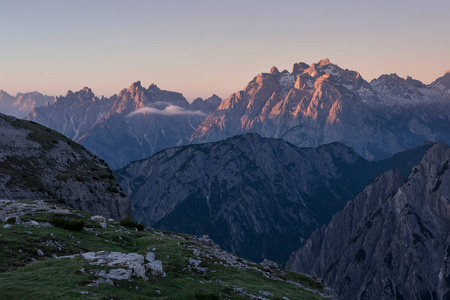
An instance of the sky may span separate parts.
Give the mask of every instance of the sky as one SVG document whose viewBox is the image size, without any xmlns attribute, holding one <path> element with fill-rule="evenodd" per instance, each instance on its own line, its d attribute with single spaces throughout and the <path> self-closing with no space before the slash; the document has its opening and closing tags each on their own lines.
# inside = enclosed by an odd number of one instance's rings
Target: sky
<svg viewBox="0 0 450 300">
<path fill-rule="evenodd" d="M 294 62 L 314 63 L 326 57 L 341 67 L 359 71 L 363 78 L 369 81 L 383 74 L 395 73 L 403 77 L 410 76 L 429 84 L 450 69 L 450 1 L 396 0 L 358 1 L 342 0 L 281 0 L 277 1 L 257 0 L 208 0 L 126 0 L 28 1 L 18 0 L 12 1 L 0 0 L 0 88 L 10 93 L 37 91 L 51 96 L 65 95 L 68 90 L 77 91 L 88 85 L 98 96 L 110 96 L 140 80 L 145 87 L 153 83 L 162 89 L 180 92 L 190 101 L 198 97 L 207 98 L 214 93 L 224 98 L 241 89 L 260 72 L 268 72 L 272 66 L 291 71 Z"/>
</svg>

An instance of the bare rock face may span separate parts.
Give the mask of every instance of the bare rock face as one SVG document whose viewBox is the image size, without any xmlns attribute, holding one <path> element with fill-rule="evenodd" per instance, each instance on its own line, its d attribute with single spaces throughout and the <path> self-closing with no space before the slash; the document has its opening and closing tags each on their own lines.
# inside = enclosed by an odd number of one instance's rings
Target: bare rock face
<svg viewBox="0 0 450 300">
<path fill-rule="evenodd" d="M 76 92 L 68 91 L 66 96 L 56 97 L 52 104 L 48 106 L 39 107 L 35 109 L 27 115 L 27 119 L 31 120 L 57 131 L 74 140 L 80 137 L 84 132 L 88 130 L 104 116 L 111 105 L 106 98 L 98 99 L 90 89 L 86 87 L 81 90 Z"/>
<path fill-rule="evenodd" d="M 1 113 L 14 116 L 18 118 L 23 118 L 30 112 L 35 108 L 46 105 L 46 103 L 53 101 L 53 97 L 44 95 L 40 93 L 36 92 L 23 93 L 19 93 L 15 96 L 10 95 L 4 91 L 0 90 L 0 111 Z"/>
<path fill-rule="evenodd" d="M 450 75 L 443 76 L 429 86 L 411 78 L 403 79 L 394 74 L 382 76 L 369 84 L 355 71 L 345 70 L 325 59 L 310 66 L 304 63 L 295 63 L 291 74 L 287 70 L 280 72 L 274 67 L 271 72 L 257 75 L 243 90 L 233 94 L 222 102 L 220 106 L 199 125 L 191 137 L 191 143 L 197 143 L 220 140 L 234 135 L 255 132 L 265 137 L 281 138 L 298 146 L 305 147 L 314 147 L 325 143 L 338 142 L 345 144 L 367 159 L 382 159 L 401 151 L 415 147 L 425 140 L 435 141 L 442 140 L 450 142 L 450 137 L 448 133 L 450 104 L 450 83 L 447 79 Z"/>
<path fill-rule="evenodd" d="M 83 211 L 108 217 L 118 219 L 130 214 L 130 204 L 129 200 L 115 180 L 111 171 L 105 163 L 71 140 L 56 132 L 33 122 L 21 120 L 0 114 L 0 199 L 29 200 L 41 199 L 48 201 L 62 203 Z"/>
<path fill-rule="evenodd" d="M 405 183 L 398 172 L 390 171 L 381 175 L 359 195 L 347 204 L 342 212 L 337 213 L 328 225 L 315 232 L 300 250 L 292 255 L 286 266 L 289 270 L 304 272 L 321 277 L 327 285 L 335 290 L 340 299 L 448 299 L 450 295 L 449 289 L 450 268 L 449 256 L 450 242 L 450 223 L 448 218 L 450 210 L 450 149 L 443 143 L 435 143 L 427 152 L 420 163 L 414 167 Z"/>
<path fill-rule="evenodd" d="M 142 87 L 138 81 L 128 88 L 121 91 L 118 96 L 110 98 L 113 100 L 111 111 L 107 114 L 90 129 L 77 139 L 79 143 L 105 159 L 112 168 L 122 167 L 131 161 L 146 158 L 160 150 L 181 145 L 188 143 L 190 135 L 207 114 L 200 110 L 191 110 L 190 105 L 184 97 L 178 93 L 160 90 L 156 85 L 152 85 L 147 89 Z"/>
<path fill-rule="evenodd" d="M 375 163 L 367 161 L 342 144 L 335 143 L 314 148 L 298 148 L 282 140 L 263 138 L 256 134 L 246 134 L 218 142 L 173 148 L 161 151 L 148 159 L 134 162 L 115 172 L 117 179 L 132 201 L 132 215 L 135 220 L 146 225 L 177 232 L 185 232 L 199 236 L 208 235 L 219 245 L 226 250 L 260 263 L 265 258 L 281 263 L 308 238 L 315 229 L 328 222 L 334 213 L 338 211 L 380 172 L 391 168 L 394 162 Z M 412 155 L 407 160 L 398 157 L 394 160 L 401 165 L 406 165 Z"/>
<path fill-rule="evenodd" d="M 134 83 L 128 88 L 109 98 L 97 98 L 88 87 L 74 93 L 69 91 L 65 97 L 57 97 L 52 105 L 35 109 L 27 117 L 32 120 L 56 130 L 84 146 L 91 151 L 101 157 L 113 168 L 119 168 L 134 160 L 146 158 L 159 150 L 188 143 L 191 134 L 209 112 L 215 109 L 220 101 L 216 95 L 211 98 L 191 105 L 181 94 L 162 90 L 153 84 L 146 88 L 138 81 Z"/>
<path fill-rule="evenodd" d="M 200 111 L 206 113 L 204 114 L 209 114 L 211 113 L 218 108 L 221 103 L 222 99 L 218 96 L 214 94 L 211 97 L 204 100 L 202 98 L 198 98 L 193 101 L 190 106 L 191 111 Z"/>
</svg>

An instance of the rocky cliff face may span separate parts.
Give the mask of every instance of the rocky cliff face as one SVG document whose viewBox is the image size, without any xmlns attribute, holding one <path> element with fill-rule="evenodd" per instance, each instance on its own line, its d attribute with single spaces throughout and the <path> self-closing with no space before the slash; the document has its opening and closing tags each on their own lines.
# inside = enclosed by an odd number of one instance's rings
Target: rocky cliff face
<svg viewBox="0 0 450 300">
<path fill-rule="evenodd" d="M 56 97 L 52 105 L 35 108 L 27 117 L 29 119 L 57 131 L 74 140 L 78 138 L 85 132 L 93 127 L 97 122 L 103 118 L 107 111 L 111 109 L 111 105 L 106 98 L 98 99 L 90 89 L 86 87 L 81 90 L 76 92 L 68 91 L 66 96 Z"/>
<path fill-rule="evenodd" d="M 295 64 L 291 73 L 285 70 L 281 72 L 274 67 L 270 72 L 257 75 L 244 90 L 235 93 L 221 103 L 218 109 L 208 116 L 191 136 L 191 143 L 220 140 L 238 134 L 254 132 L 266 137 L 281 138 L 298 146 L 315 146 L 338 141 L 352 148 L 367 159 L 378 159 L 388 157 L 397 152 L 417 146 L 423 141 L 428 140 L 434 141 L 441 140 L 450 141 L 450 137 L 444 127 L 449 126 L 450 95 L 447 91 L 447 74 L 430 85 L 426 85 L 409 77 L 405 80 L 394 74 L 382 76 L 369 84 L 356 72 L 343 69 L 327 60 L 323 60 L 310 66 L 304 63 Z"/>
<path fill-rule="evenodd" d="M 133 160 L 145 158 L 160 150 L 188 143 L 191 134 L 209 112 L 217 108 L 219 102 L 216 96 L 206 100 L 197 101 L 191 105 L 181 94 L 162 90 L 153 84 L 146 88 L 142 86 L 140 82 L 135 82 L 128 88 L 109 98 L 98 99 L 88 87 L 76 93 L 69 91 L 65 97 L 58 97 L 51 106 L 38 108 L 28 115 L 28 119 L 32 120 L 56 130 L 85 146 L 89 150 L 103 158 L 113 168 L 121 167 Z"/>
<path fill-rule="evenodd" d="M 263 138 L 256 134 L 247 134 L 219 142 L 174 148 L 162 151 L 145 160 L 134 162 L 116 172 L 116 177 L 132 201 L 132 216 L 139 222 L 159 228 L 199 235 L 208 234 L 220 245 L 227 250 L 255 261 L 261 261 L 266 258 L 283 263 L 292 251 L 304 242 L 316 228 L 324 224 L 370 181 L 378 172 L 386 170 L 393 163 L 386 161 L 384 166 L 366 161 L 346 146 L 336 143 L 315 148 L 298 148 L 282 140 Z M 395 162 L 404 165 L 411 160 L 398 157 Z"/>
<path fill-rule="evenodd" d="M 14 116 L 19 118 L 23 118 L 30 112 L 35 108 L 46 105 L 47 102 L 53 101 L 53 97 L 43 95 L 37 92 L 19 93 L 15 96 L 10 95 L 4 91 L 0 90 L 0 112 L 5 114 Z"/>
<path fill-rule="evenodd" d="M 359 195 L 347 204 L 342 212 L 337 213 L 328 225 L 315 232 L 302 248 L 293 254 L 287 264 L 287 269 L 309 273 L 323 278 L 324 282 L 334 289 L 341 299 L 446 299 L 450 297 L 449 241 L 450 225 L 449 221 L 450 203 L 450 173 L 449 169 L 450 149 L 443 143 L 438 143 L 431 146 L 420 163 L 413 170 L 405 183 L 398 172 L 390 171 L 380 176 Z"/>
<path fill-rule="evenodd" d="M 35 123 L 0 114 L 0 199 L 32 200 L 39 199 L 66 204 L 83 211 L 98 214 L 117 219 L 130 214 L 130 201 L 117 183 L 111 171 L 105 163 L 71 140 L 54 131 Z"/>
<path fill-rule="evenodd" d="M 213 94 L 211 97 L 204 100 L 202 98 L 198 98 L 193 101 L 190 106 L 190 109 L 194 111 L 201 111 L 207 114 L 211 113 L 218 108 L 222 100 L 218 95 Z"/>
</svg>

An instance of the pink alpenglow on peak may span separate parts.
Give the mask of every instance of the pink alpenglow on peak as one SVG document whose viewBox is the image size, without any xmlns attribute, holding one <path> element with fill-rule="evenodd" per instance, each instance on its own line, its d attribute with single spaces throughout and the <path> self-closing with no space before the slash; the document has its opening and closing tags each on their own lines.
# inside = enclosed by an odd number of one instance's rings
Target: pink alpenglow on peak
<svg viewBox="0 0 450 300">
<path fill-rule="evenodd" d="M 320 66 L 330 65 L 331 63 L 329 59 L 327 57 L 326 59 L 320 60 L 318 63 L 319 67 Z"/>
<path fill-rule="evenodd" d="M 273 66 L 270 71 L 271 74 L 279 74 L 280 73 L 277 67 Z"/>
</svg>

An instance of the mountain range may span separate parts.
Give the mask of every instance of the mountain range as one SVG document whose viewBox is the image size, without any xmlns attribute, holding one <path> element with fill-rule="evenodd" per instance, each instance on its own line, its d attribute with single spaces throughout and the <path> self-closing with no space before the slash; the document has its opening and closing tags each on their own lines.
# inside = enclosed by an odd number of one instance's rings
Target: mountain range
<svg viewBox="0 0 450 300">
<path fill-rule="evenodd" d="M 162 90 L 153 84 L 146 88 L 138 81 L 134 83 L 128 88 L 109 98 L 97 98 L 90 88 L 85 88 L 77 92 L 69 91 L 66 96 L 56 97 L 52 105 L 37 107 L 27 115 L 27 119 L 40 123 L 61 133 L 81 144 L 94 153 L 102 158 L 113 168 L 121 167 L 133 160 L 145 158 L 158 151 L 166 148 L 188 143 L 191 134 L 204 118 L 208 114 L 220 104 L 221 99 L 215 95 L 205 100 L 197 99 L 191 105 L 181 94 Z"/>
<path fill-rule="evenodd" d="M 6 92 L 0 89 L 0 112 L 5 114 L 14 116 L 18 118 L 25 118 L 27 114 L 37 107 L 44 106 L 48 103 L 51 103 L 55 97 L 47 96 L 37 92 L 19 93 L 15 96 L 11 96 Z"/>
<path fill-rule="evenodd" d="M 269 73 L 258 74 L 244 89 L 233 94 L 223 101 L 215 95 L 205 100 L 197 99 L 190 104 L 180 93 L 161 90 L 154 83 L 145 89 L 138 81 L 110 98 L 97 98 L 88 87 L 74 93 L 69 91 L 66 96 L 56 97 L 53 103 L 33 108 L 25 117 L 60 132 L 83 145 L 89 150 L 103 158 L 114 169 L 123 167 L 131 161 L 146 158 L 160 150 L 187 144 L 217 141 L 248 132 L 257 133 L 264 137 L 280 138 L 300 147 L 316 147 L 325 143 L 339 142 L 349 146 L 366 159 L 377 160 L 389 157 L 398 152 L 417 147 L 424 141 L 450 141 L 450 134 L 447 129 L 450 125 L 450 71 L 428 85 L 410 77 L 402 78 L 395 74 L 383 75 L 369 82 L 363 79 L 358 72 L 342 68 L 325 59 L 313 64 L 295 63 L 291 72 L 273 67 Z M 2 112 L 11 113 L 11 108 L 4 108 Z"/>
<path fill-rule="evenodd" d="M 134 162 L 115 172 L 115 176 L 132 203 L 132 216 L 136 221 L 155 228 L 198 235 L 208 234 L 224 249 L 242 257 L 258 262 L 268 259 L 284 263 L 292 252 L 302 245 L 315 229 L 328 222 L 334 214 L 343 208 L 347 201 L 353 198 L 378 174 L 392 168 L 401 168 L 406 175 L 422 157 L 429 145 L 425 145 L 398 155 L 390 159 L 377 162 L 370 162 L 358 155 L 351 149 L 339 143 L 334 143 L 314 148 L 299 148 L 280 139 L 263 138 L 256 134 L 246 134 L 217 142 L 173 148 L 161 151 L 147 159 Z"/>
<path fill-rule="evenodd" d="M 281 72 L 274 66 L 269 73 L 260 73 L 242 90 L 233 94 L 222 102 L 218 109 L 208 116 L 195 131 L 191 137 L 191 143 L 197 143 L 221 140 L 228 137 L 249 132 L 254 132 L 266 137 L 280 138 L 300 147 L 314 147 L 325 143 L 338 142 L 345 144 L 367 159 L 383 159 L 401 151 L 415 147 L 425 141 L 450 141 L 449 129 L 450 123 L 450 72 L 428 85 L 411 78 L 403 79 L 395 74 L 383 75 L 369 82 L 365 81 L 358 72 L 340 68 L 326 59 L 311 65 L 304 63 L 295 63 L 292 72 L 285 70 Z"/>
</svg>

